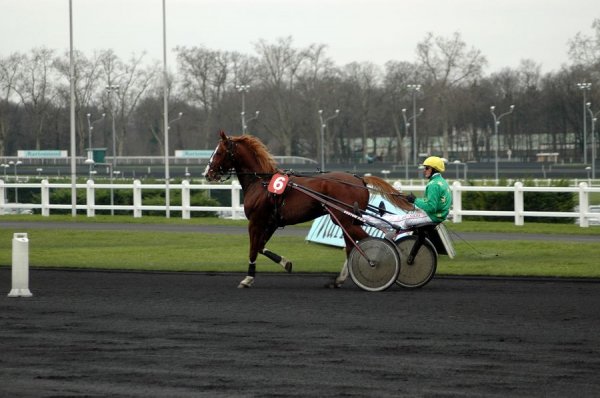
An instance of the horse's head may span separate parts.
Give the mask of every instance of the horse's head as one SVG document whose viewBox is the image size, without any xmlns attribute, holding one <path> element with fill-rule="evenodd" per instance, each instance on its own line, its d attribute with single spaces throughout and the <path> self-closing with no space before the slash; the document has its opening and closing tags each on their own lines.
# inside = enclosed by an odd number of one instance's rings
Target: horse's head
<svg viewBox="0 0 600 398">
<path fill-rule="evenodd" d="M 248 135 L 229 137 L 222 131 L 220 133 L 220 140 L 208 163 L 204 173 L 205 178 L 209 181 L 220 181 L 224 175 L 230 176 L 234 168 L 238 176 L 245 175 L 271 174 L 277 171 L 276 164 L 266 147 L 258 138 Z"/>
<path fill-rule="evenodd" d="M 204 173 L 204 177 L 209 181 L 221 181 L 224 175 L 231 173 L 231 170 L 234 166 L 234 155 L 233 151 L 234 143 L 223 131 L 220 131 L 220 139 L 218 144 L 210 158 Z"/>
</svg>

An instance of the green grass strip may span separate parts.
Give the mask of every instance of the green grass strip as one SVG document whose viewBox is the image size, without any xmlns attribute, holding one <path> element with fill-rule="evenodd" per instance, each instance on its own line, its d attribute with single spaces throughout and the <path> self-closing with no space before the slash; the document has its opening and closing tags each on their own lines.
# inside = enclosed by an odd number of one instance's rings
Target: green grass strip
<svg viewBox="0 0 600 398">
<path fill-rule="evenodd" d="M 237 272 L 246 272 L 248 259 L 248 238 L 246 234 L 219 234 L 168 232 L 126 231 L 93 231 L 61 229 L 52 230 L 44 229 L 8 230 L 0 224 L 0 266 L 11 266 L 13 232 L 28 232 L 30 267 L 46 267 L 139 270 Z M 455 242 L 457 257 L 452 260 L 440 255 L 437 275 L 530 276 L 559 277 L 600 277 L 600 268 L 597 264 L 600 257 L 600 240 L 590 243 L 528 240 Z M 294 272 L 338 272 L 344 260 L 344 253 L 342 249 L 307 242 L 301 237 L 276 236 L 267 244 L 271 250 L 294 261 Z M 493 226 L 484 228 L 485 224 L 499 224 L 495 223 L 480 223 L 479 227 L 471 226 L 470 231 L 508 228 L 505 232 L 538 233 L 551 229 L 565 233 L 566 227 L 572 227 L 596 234 L 600 229 L 548 224 L 525 231 L 520 227 Z M 283 272 L 282 267 L 259 255 L 257 266 L 259 272 Z M 458 232 L 463 229 L 450 224 L 450 228 Z"/>
</svg>

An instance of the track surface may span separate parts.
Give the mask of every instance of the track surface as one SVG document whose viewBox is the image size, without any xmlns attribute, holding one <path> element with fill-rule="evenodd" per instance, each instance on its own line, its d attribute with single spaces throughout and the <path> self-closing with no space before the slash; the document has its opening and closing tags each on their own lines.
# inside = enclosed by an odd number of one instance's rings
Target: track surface
<svg viewBox="0 0 600 398">
<path fill-rule="evenodd" d="M 136 273 L 83 271 L 31 270 L 30 283 L 33 298 L 7 298 L 10 287 L 10 269 L 0 268 L 0 299 L 0 396 L 39 397 L 64 396 L 190 397 L 347 396 L 373 397 L 400 396 L 555 396 L 600 397 L 600 282 L 574 281 L 437 278 L 421 290 L 408 290 L 394 287 L 383 293 L 365 293 L 349 282 L 341 290 L 322 289 L 329 275 L 259 274 L 254 289 L 235 289 L 241 274 Z"/>
</svg>

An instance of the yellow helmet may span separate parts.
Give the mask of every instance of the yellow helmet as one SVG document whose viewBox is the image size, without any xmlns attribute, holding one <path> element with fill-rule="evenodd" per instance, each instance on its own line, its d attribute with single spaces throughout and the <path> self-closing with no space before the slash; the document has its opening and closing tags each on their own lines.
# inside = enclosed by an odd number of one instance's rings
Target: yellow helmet
<svg viewBox="0 0 600 398">
<path fill-rule="evenodd" d="M 425 166 L 429 166 L 438 171 L 439 172 L 444 172 L 445 170 L 445 165 L 444 161 L 440 158 L 435 156 L 431 156 L 426 159 L 425 160 L 422 165 Z"/>
</svg>

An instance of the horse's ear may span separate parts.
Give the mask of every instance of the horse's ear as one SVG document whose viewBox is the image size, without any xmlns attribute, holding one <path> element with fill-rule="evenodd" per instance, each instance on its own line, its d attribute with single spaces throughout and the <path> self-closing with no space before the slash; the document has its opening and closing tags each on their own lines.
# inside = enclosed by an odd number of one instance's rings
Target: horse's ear
<svg viewBox="0 0 600 398">
<path fill-rule="evenodd" d="M 229 138 L 227 136 L 226 134 L 222 129 L 219 133 L 222 140 L 225 141 Z"/>
</svg>

